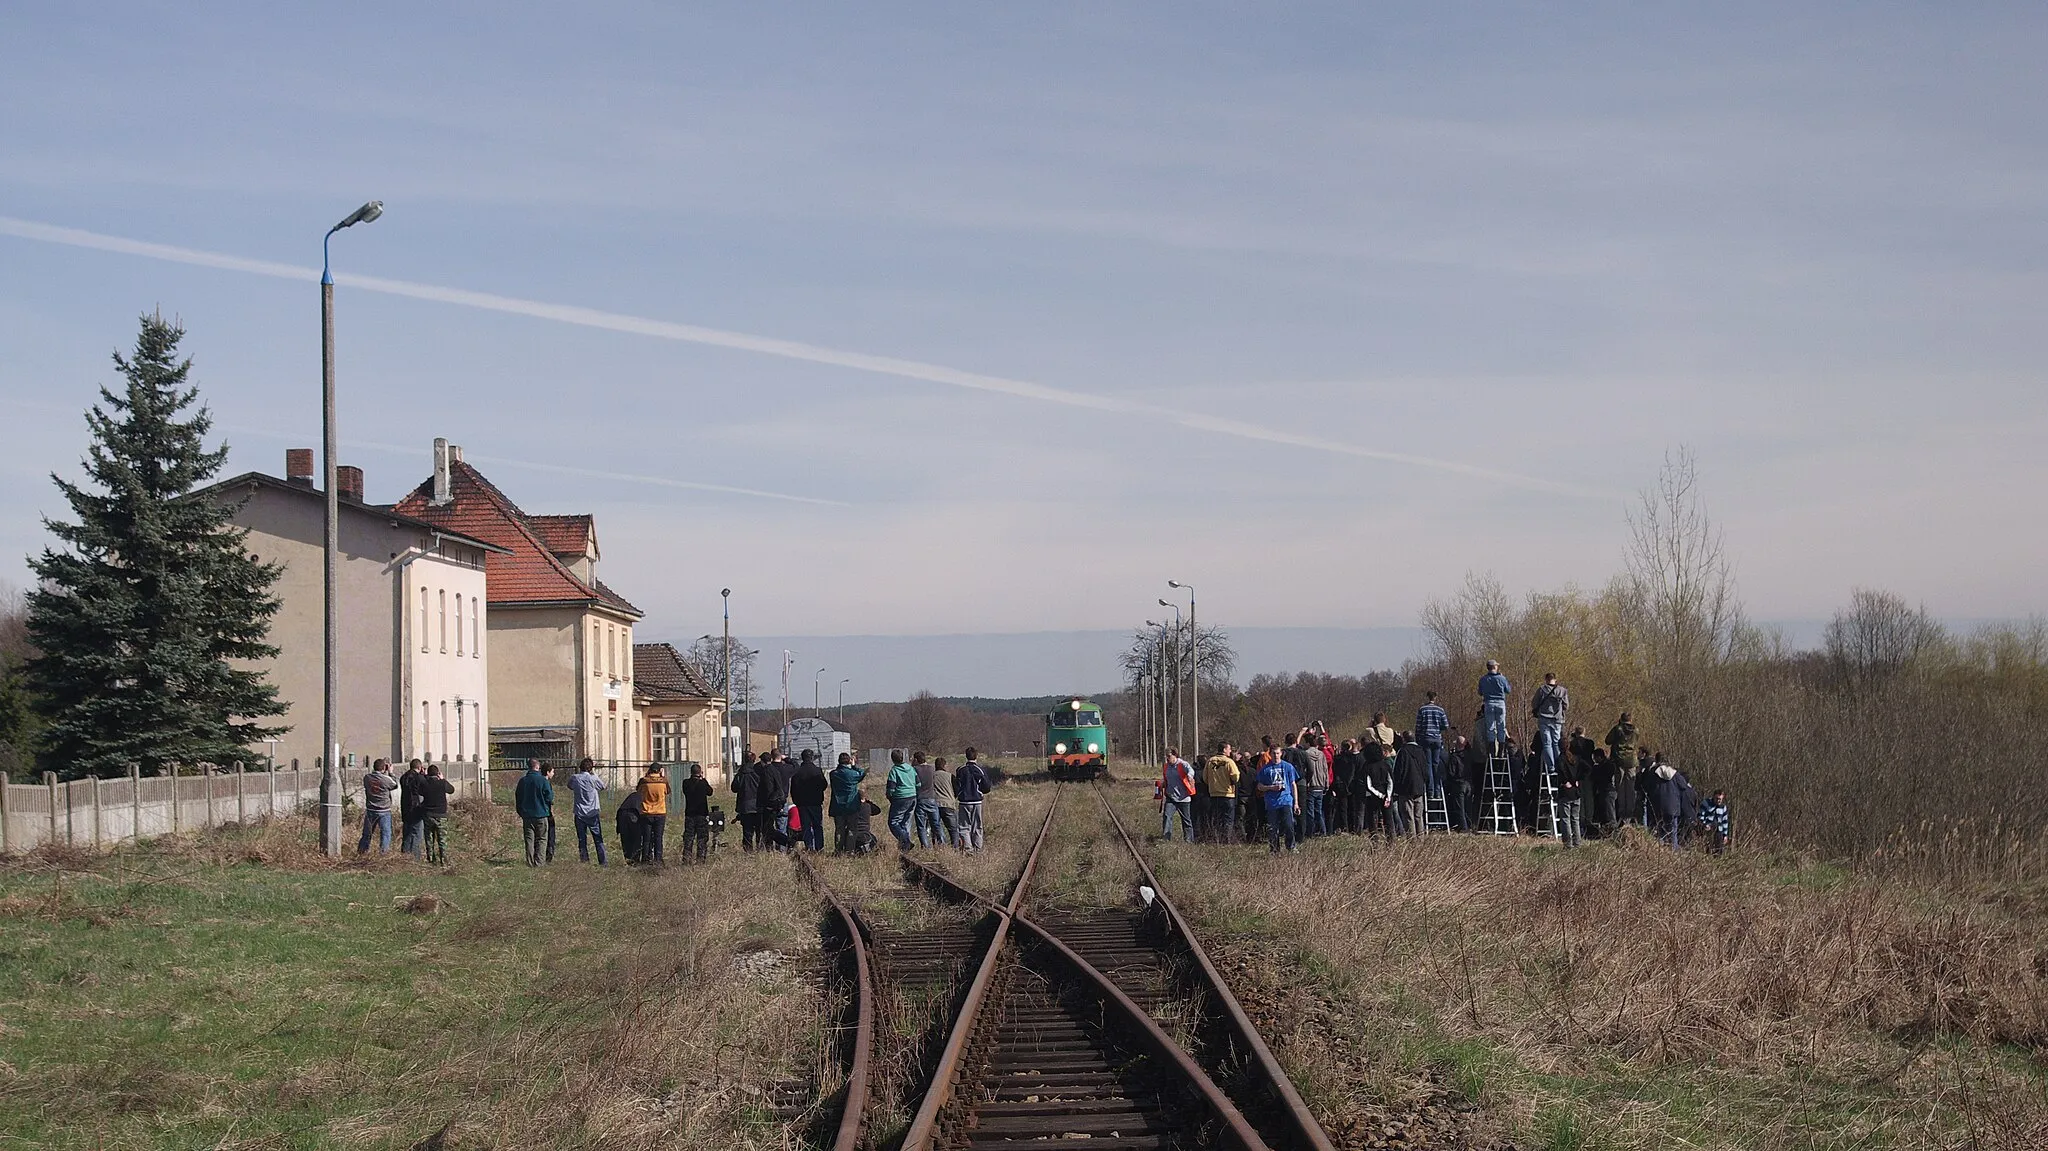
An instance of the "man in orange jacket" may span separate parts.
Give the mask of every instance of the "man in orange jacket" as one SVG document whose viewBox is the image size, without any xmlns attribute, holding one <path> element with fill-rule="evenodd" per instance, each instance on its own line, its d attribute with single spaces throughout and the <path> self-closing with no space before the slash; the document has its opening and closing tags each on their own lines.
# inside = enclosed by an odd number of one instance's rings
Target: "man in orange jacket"
<svg viewBox="0 0 2048 1151">
<path fill-rule="evenodd" d="M 649 767 L 635 789 L 641 800 L 641 839 L 640 848 L 642 862 L 664 863 L 664 839 L 669 783 L 663 768 L 657 764 Z"/>
</svg>

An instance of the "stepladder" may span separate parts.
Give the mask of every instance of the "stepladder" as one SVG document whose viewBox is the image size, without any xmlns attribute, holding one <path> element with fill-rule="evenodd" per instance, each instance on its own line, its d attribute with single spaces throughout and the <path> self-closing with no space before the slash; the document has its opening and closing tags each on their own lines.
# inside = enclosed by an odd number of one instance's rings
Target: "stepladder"
<svg viewBox="0 0 2048 1151">
<path fill-rule="evenodd" d="M 1537 795 L 1537 831 L 1540 836 L 1553 840 L 1562 840 L 1563 836 L 1558 810 L 1558 794 L 1554 771 L 1542 770 Z"/>
<path fill-rule="evenodd" d="M 1504 750 L 1496 746 L 1490 753 L 1487 761 L 1485 830 L 1492 835 L 1515 836 L 1518 830 L 1514 804 L 1513 783 L 1509 760 Z"/>
<path fill-rule="evenodd" d="M 1425 829 L 1430 832 L 1447 832 L 1451 829 L 1445 791 L 1441 786 L 1428 792 L 1425 803 Z"/>
</svg>

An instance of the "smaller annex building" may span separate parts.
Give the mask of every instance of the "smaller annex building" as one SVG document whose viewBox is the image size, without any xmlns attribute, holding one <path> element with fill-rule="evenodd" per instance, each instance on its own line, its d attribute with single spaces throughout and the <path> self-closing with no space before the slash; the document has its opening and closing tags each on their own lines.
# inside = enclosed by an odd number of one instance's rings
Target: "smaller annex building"
<svg viewBox="0 0 2048 1151">
<path fill-rule="evenodd" d="M 726 702 L 718 697 L 672 643 L 636 643 L 632 647 L 634 702 L 646 725 L 651 762 L 670 765 L 694 762 L 703 765 L 707 778 L 717 786 L 725 781 L 720 733 L 725 721 Z"/>
<path fill-rule="evenodd" d="M 840 729 L 831 722 L 821 717 L 802 717 L 791 721 L 781 729 L 779 741 L 780 749 L 792 760 L 800 758 L 803 751 L 810 750 L 814 752 L 818 761 L 828 769 L 837 762 L 837 754 L 853 750 L 851 733 Z"/>
</svg>

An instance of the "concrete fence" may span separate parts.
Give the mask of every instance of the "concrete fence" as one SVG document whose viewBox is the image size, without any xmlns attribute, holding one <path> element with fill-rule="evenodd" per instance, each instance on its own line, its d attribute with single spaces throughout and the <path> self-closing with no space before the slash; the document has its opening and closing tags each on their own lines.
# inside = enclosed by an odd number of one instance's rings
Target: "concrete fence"
<svg viewBox="0 0 2048 1151">
<path fill-rule="evenodd" d="M 293 813 L 320 798 L 321 773 L 317 768 L 245 771 L 240 764 L 225 768 L 184 769 L 174 775 L 143 777 L 134 768 L 126 778 L 89 778 L 60 782 L 54 773 L 46 773 L 42 784 L 0 784 L 0 851 L 16 853 L 53 843 L 105 849 L 139 840 Z M 490 799 L 484 764 L 451 762 L 441 765 L 444 775 L 456 785 L 455 799 Z M 360 810 L 364 769 L 344 773 L 344 797 Z"/>
</svg>

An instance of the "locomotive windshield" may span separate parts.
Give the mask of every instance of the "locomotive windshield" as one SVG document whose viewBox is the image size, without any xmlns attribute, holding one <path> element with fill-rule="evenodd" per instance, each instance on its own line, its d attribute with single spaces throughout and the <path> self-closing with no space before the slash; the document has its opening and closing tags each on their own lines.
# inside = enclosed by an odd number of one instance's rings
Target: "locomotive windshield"
<svg viewBox="0 0 2048 1151">
<path fill-rule="evenodd" d="M 1053 725 L 1060 727 L 1088 727 L 1101 725 L 1100 712 L 1095 710 L 1084 710 L 1082 711 L 1055 711 L 1050 718 Z"/>
</svg>

